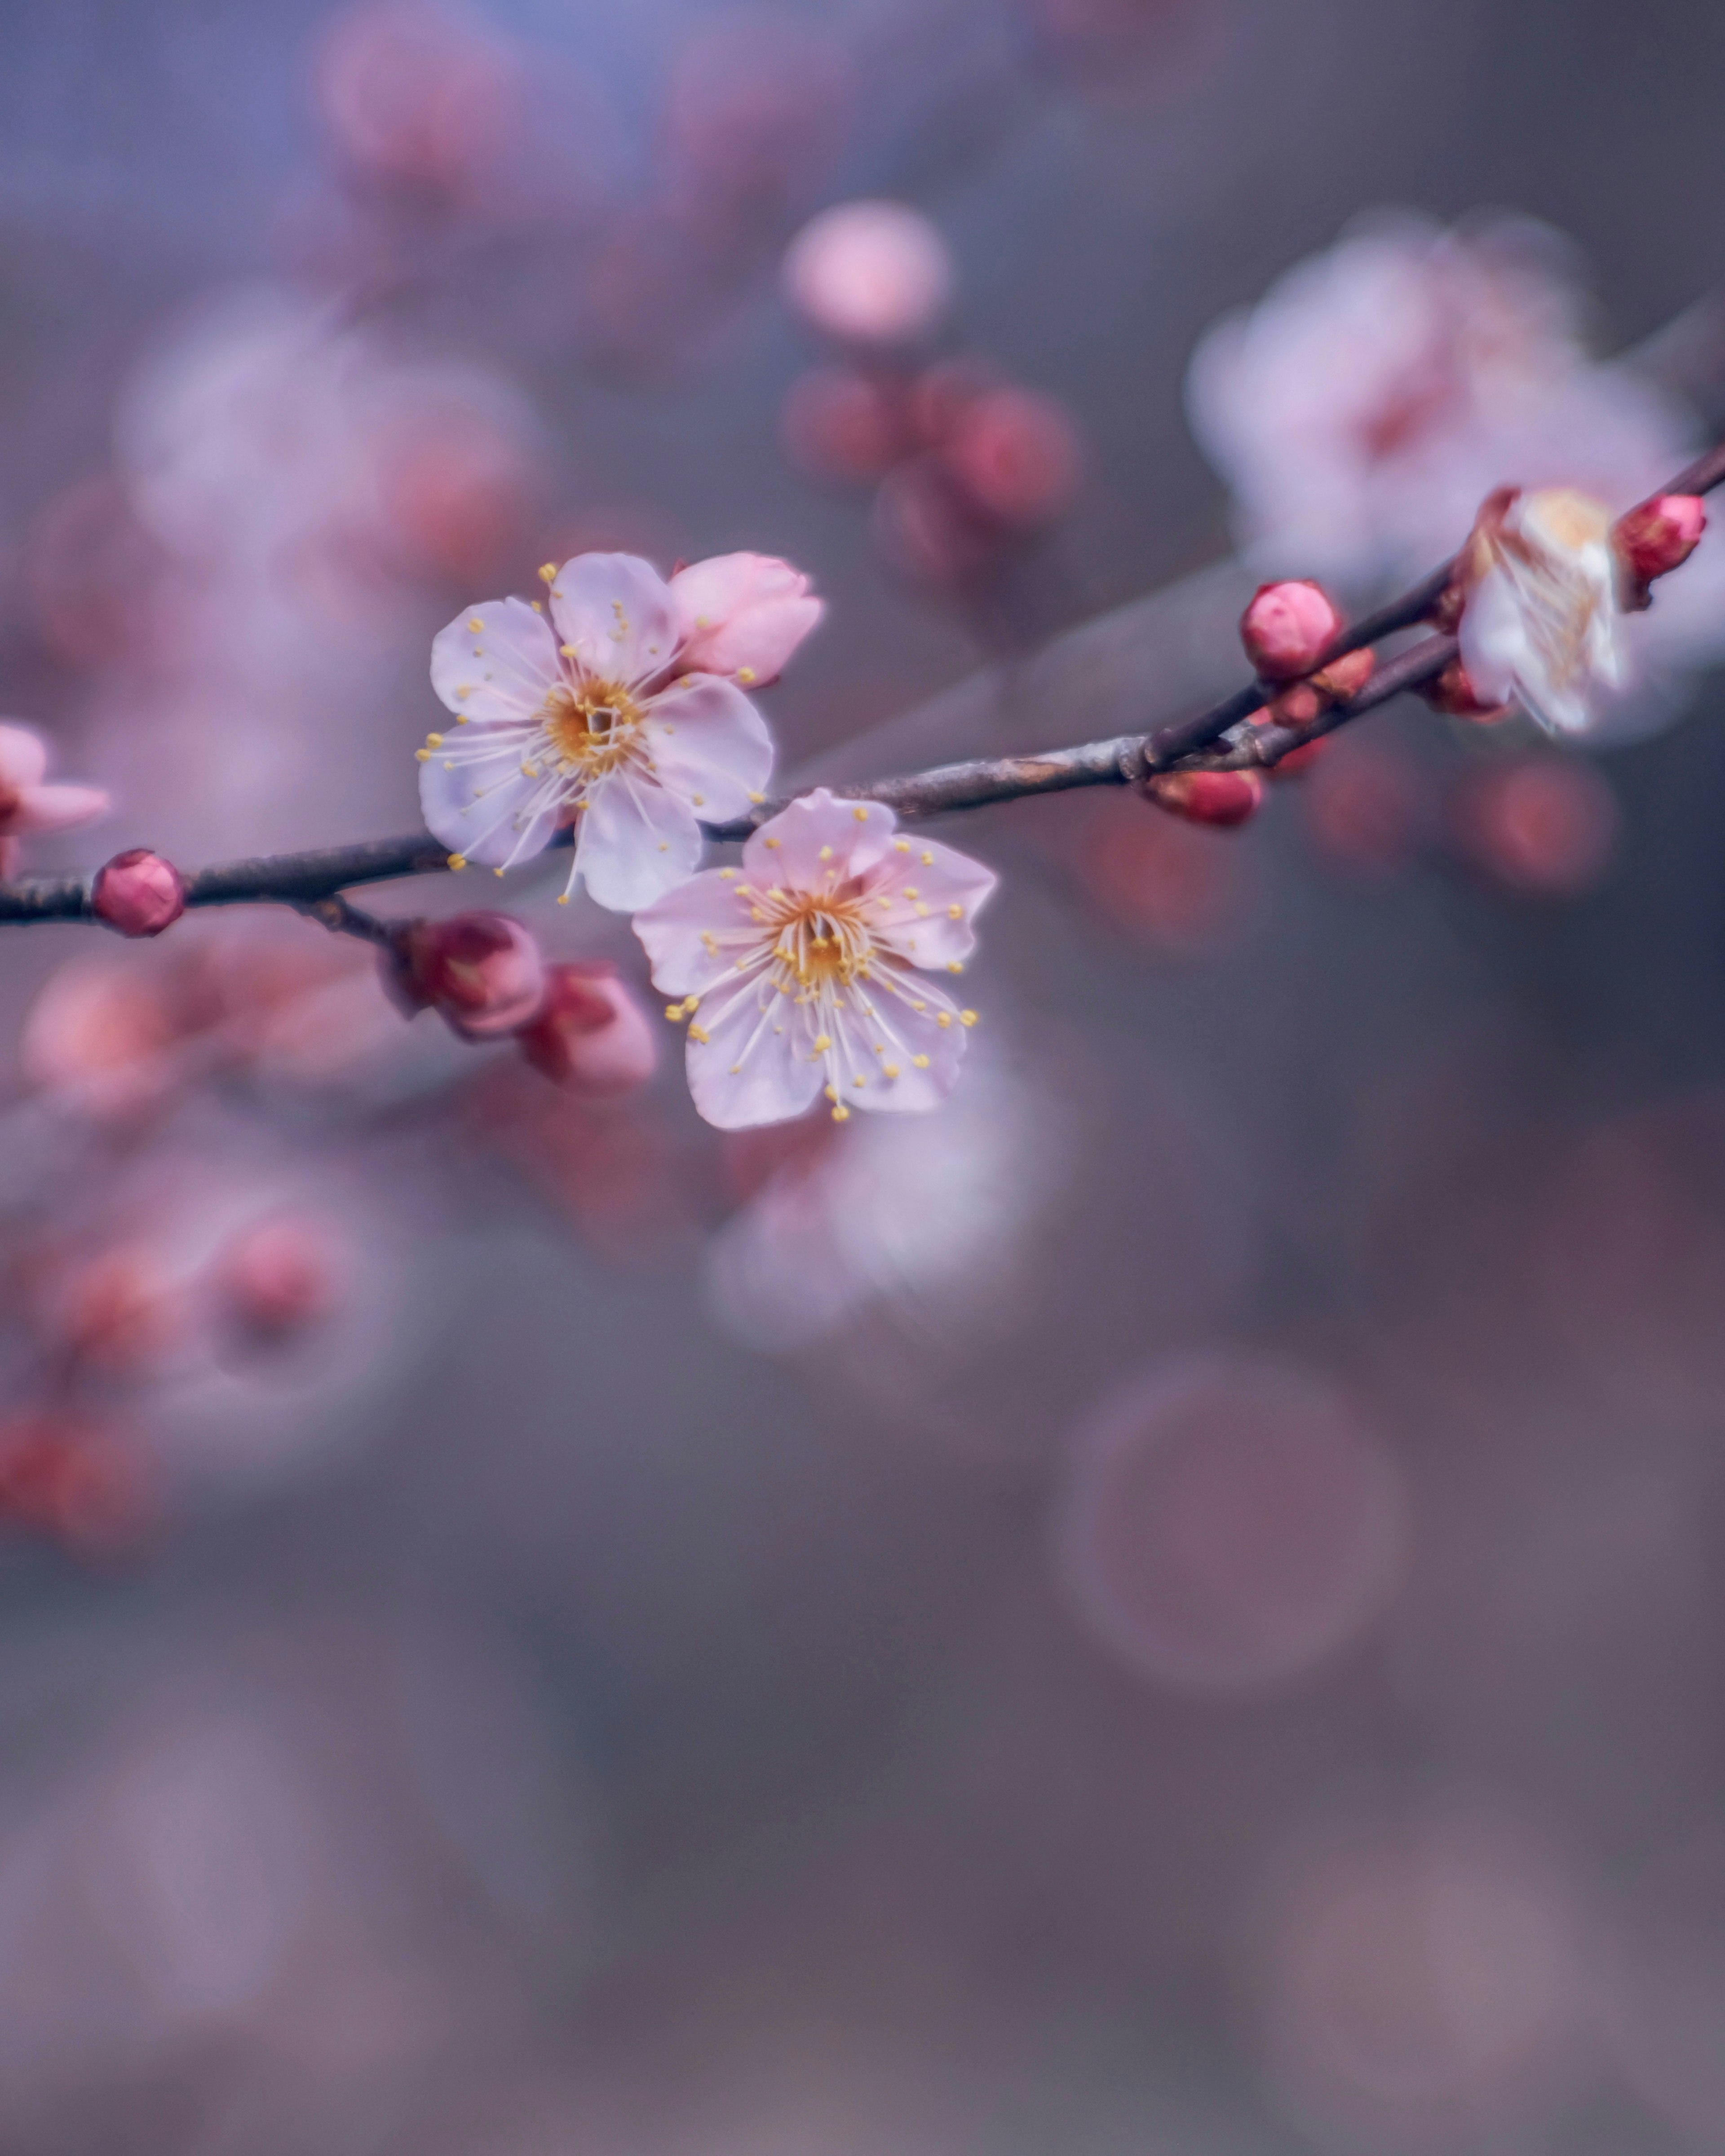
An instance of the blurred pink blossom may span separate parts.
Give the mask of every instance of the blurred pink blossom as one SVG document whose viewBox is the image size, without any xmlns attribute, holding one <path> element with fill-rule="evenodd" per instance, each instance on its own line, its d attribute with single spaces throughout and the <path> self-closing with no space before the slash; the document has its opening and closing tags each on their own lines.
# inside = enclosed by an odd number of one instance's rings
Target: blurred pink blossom
<svg viewBox="0 0 1725 2156">
<path fill-rule="evenodd" d="M 475 1042 L 501 1038 L 529 1022 L 538 1012 L 546 991 L 546 969 L 538 942 L 522 924 L 508 916 L 485 911 L 412 922 L 384 960 L 386 982 L 409 1009 L 429 1006 L 461 1037 Z"/>
<path fill-rule="evenodd" d="M 517 1033 L 521 1052 L 533 1067 L 567 1091 L 592 1098 L 612 1097 L 631 1091 L 650 1079 L 658 1061 L 658 1044 L 652 1018 L 614 966 L 603 962 L 558 964 L 548 969 L 545 994 L 537 1014 Z"/>
<path fill-rule="evenodd" d="M 705 871 L 637 914 L 634 922 L 661 990 L 683 998 L 672 1014 L 691 1019 L 686 1067 L 697 1108 L 724 1129 L 778 1121 L 803 1113 L 824 1089 L 837 1122 L 858 1109 L 921 1111 L 937 1106 L 956 1085 L 967 1029 L 976 1019 L 918 973 L 934 968 L 959 973 L 975 947 L 974 916 L 996 886 L 993 873 L 942 843 L 898 834 L 896 815 L 880 803 L 850 803 L 821 788 L 797 800 L 753 834 L 745 844 L 742 869 Z"/>
<path fill-rule="evenodd" d="M 90 786 L 45 782 L 49 750 L 40 737 L 29 728 L 13 722 L 0 721 L 0 873 L 10 872 L 20 837 L 76 828 L 106 814 L 110 802 L 107 793 Z"/>
<path fill-rule="evenodd" d="M 1450 808 L 1454 831 L 1466 856 L 1495 880 L 1513 891 L 1535 896 L 1572 899 L 1595 886 L 1608 869 L 1616 848 L 1620 819 L 1613 790 L 1598 770 L 1585 760 L 1548 756 L 1497 765 L 1467 776 L 1458 788 Z"/>
<path fill-rule="evenodd" d="M 905 203 L 865 199 L 843 203 L 823 212 L 803 227 L 786 252 L 782 275 L 788 300 L 814 327 L 840 341 L 882 345 L 909 342 L 926 336 L 936 324 L 950 299 L 953 275 L 948 250 L 932 220 Z"/>
</svg>

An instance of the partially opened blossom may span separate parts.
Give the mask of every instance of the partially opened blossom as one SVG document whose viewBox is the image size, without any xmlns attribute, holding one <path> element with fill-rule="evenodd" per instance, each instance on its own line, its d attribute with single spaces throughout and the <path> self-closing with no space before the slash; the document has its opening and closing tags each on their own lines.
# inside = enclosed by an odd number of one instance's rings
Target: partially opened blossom
<svg viewBox="0 0 1725 2156">
<path fill-rule="evenodd" d="M 805 637 L 817 626 L 824 611 L 824 603 L 809 591 L 809 578 L 782 560 L 745 552 L 704 560 L 678 571 L 669 585 L 677 603 L 683 643 L 680 663 L 687 671 L 728 676 L 746 687 L 775 680 Z"/>
<path fill-rule="evenodd" d="M 1598 690 L 1616 686 L 1624 677 L 1617 624 L 1616 569 L 1609 511 L 1589 495 L 1563 488 L 1522 495 L 1506 489 L 1487 500 L 1470 543 L 1464 577 L 1468 593 L 1459 629 L 1462 662 L 1474 692 L 1488 704 L 1518 700 L 1548 732 L 1581 732 L 1589 726 Z"/>
<path fill-rule="evenodd" d="M 974 1012 L 959 1009 L 930 973 L 959 973 L 975 947 L 973 918 L 997 882 L 993 872 L 943 844 L 898 833 L 895 814 L 880 803 L 846 801 L 820 788 L 770 819 L 745 845 L 742 867 L 699 875 L 636 916 L 634 926 L 651 959 L 655 985 L 680 1000 L 671 1014 L 691 1019 L 686 1067 L 696 1106 L 710 1122 L 730 1129 L 779 1121 L 803 1113 L 824 1090 L 839 1122 L 855 1107 L 887 1111 L 927 1111 L 952 1092 Z"/>
<path fill-rule="evenodd" d="M 110 804 L 104 791 L 86 785 L 44 783 L 49 759 L 46 744 L 32 729 L 0 721 L 0 873 L 9 873 L 15 850 L 12 842 L 21 836 L 75 828 L 100 817 Z"/>
<path fill-rule="evenodd" d="M 677 597 L 649 562 L 628 554 L 587 554 L 548 572 L 550 617 L 517 598 L 484 602 L 446 627 L 433 643 L 432 682 L 465 731 L 457 739 L 434 733 L 422 754 L 421 799 L 427 825 L 458 859 L 505 870 L 542 851 L 560 827 L 577 827 L 569 890 L 579 877 L 599 905 L 624 911 L 644 906 L 692 872 L 701 859 L 701 820 L 724 821 L 746 813 L 770 775 L 774 750 L 764 721 L 735 683 L 683 665 L 683 619 Z"/>
<path fill-rule="evenodd" d="M 530 932 L 510 916 L 487 911 L 410 923 L 385 960 L 385 984 L 409 1011 L 434 1007 L 459 1036 L 475 1041 L 501 1038 L 530 1021 L 540 1008 L 545 993 L 546 970 L 539 947 Z"/>
<path fill-rule="evenodd" d="M 516 1035 L 522 1055 L 533 1067 L 568 1091 L 588 1098 L 608 1097 L 629 1092 L 649 1080 L 657 1064 L 657 1043 L 649 1014 L 611 963 L 597 961 L 560 964 L 548 969 L 545 994 L 539 1012 Z"/>
</svg>

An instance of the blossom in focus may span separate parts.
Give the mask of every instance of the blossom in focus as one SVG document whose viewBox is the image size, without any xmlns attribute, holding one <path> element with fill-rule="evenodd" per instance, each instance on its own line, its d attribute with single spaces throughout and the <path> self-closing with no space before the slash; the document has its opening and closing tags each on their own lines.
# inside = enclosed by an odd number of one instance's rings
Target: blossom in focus
<svg viewBox="0 0 1725 2156">
<path fill-rule="evenodd" d="M 1594 693 L 1621 682 L 1623 668 L 1616 627 L 1616 573 L 1609 512 L 1596 500 L 1574 489 L 1525 494 L 1506 489 L 1487 500 L 1474 531 L 1462 576 L 1468 591 L 1458 632 L 1463 666 L 1476 693 L 1489 703 L 1517 699 L 1548 732 L 1586 731 L 1594 718 Z"/>
<path fill-rule="evenodd" d="M 681 669 L 682 617 L 677 597 L 649 562 L 628 554 L 585 554 L 548 572 L 550 618 L 516 598 L 483 602 L 444 629 L 433 643 L 432 680 L 465 732 L 456 741 L 434 733 L 422 754 L 421 801 L 428 828 L 459 858 L 505 870 L 543 850 L 559 826 L 577 824 L 569 891 L 579 878 L 598 904 L 621 911 L 644 906 L 694 871 L 701 857 L 702 819 L 721 822 L 747 813 L 770 775 L 774 750 L 764 721 L 733 681 Z"/>
<path fill-rule="evenodd" d="M 614 967 L 604 962 L 562 963 L 549 969 L 542 1002 L 536 1016 L 516 1034 L 523 1056 L 536 1069 L 565 1089 L 588 1098 L 608 1097 L 631 1091 L 650 1078 L 657 1064 L 657 1042 L 649 1015 Z"/>
<path fill-rule="evenodd" d="M 678 571 L 669 582 L 677 603 L 682 641 L 681 664 L 688 671 L 727 676 L 746 687 L 769 683 L 778 676 L 798 646 L 818 624 L 824 611 L 824 603 L 810 592 L 809 578 L 776 557 L 742 552 L 706 559 Z"/>
<path fill-rule="evenodd" d="M 704 872 L 637 914 L 633 926 L 649 955 L 655 985 L 680 1000 L 672 1015 L 690 1018 L 687 1070 L 697 1109 L 718 1127 L 740 1128 L 800 1115 L 824 1090 L 838 1122 L 852 1108 L 912 1112 L 934 1108 L 953 1090 L 973 1011 L 960 1009 L 926 973 L 960 971 L 975 947 L 974 916 L 996 886 L 993 874 L 949 846 L 898 834 L 895 814 L 883 805 L 844 800 L 819 788 L 770 820 L 746 843 L 742 868 Z"/>
<path fill-rule="evenodd" d="M 99 818 L 110 808 L 109 796 L 102 790 L 85 785 L 44 783 L 49 759 L 46 744 L 31 728 L 0 721 L 0 873 L 10 873 L 18 837 L 73 829 Z"/>
<path fill-rule="evenodd" d="M 784 256 L 783 276 L 787 298 L 809 323 L 837 339 L 875 344 L 902 343 L 920 337 L 933 327 L 949 300 L 952 282 L 950 257 L 938 230 L 926 216 L 904 204 L 881 199 L 845 203 L 819 213 L 793 240 Z"/>
</svg>

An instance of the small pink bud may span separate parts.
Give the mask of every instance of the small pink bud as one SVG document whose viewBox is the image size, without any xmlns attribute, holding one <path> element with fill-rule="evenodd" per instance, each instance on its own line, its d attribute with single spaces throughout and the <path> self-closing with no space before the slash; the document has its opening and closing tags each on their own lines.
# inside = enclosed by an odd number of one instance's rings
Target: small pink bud
<svg viewBox="0 0 1725 2156">
<path fill-rule="evenodd" d="M 1260 588 L 1242 616 L 1240 631 L 1248 660 L 1262 680 L 1279 681 L 1297 680 L 1312 673 L 1326 649 L 1345 625 L 1342 613 L 1317 583 L 1303 580 L 1270 583 Z"/>
<path fill-rule="evenodd" d="M 652 1076 L 658 1058 L 657 1033 L 644 1008 L 608 963 L 561 963 L 549 969 L 543 1005 L 536 1018 L 516 1034 L 524 1056 L 531 1065 L 559 1086 L 589 1098 L 614 1096 L 635 1089 Z"/>
<path fill-rule="evenodd" d="M 1622 573 L 1625 610 L 1643 611 L 1651 603 L 1651 583 L 1680 567 L 1695 550 L 1707 526 L 1706 506 L 1698 496 L 1662 495 L 1628 512 L 1614 528 L 1613 538 Z"/>
<path fill-rule="evenodd" d="M 137 848 L 118 854 L 98 872 L 92 888 L 92 911 L 108 926 L 129 938 L 157 936 L 179 920 L 186 910 L 185 886 L 178 870 L 167 860 L 147 849 Z"/>
<path fill-rule="evenodd" d="M 278 1344 L 326 1320 L 336 1306 L 340 1286 L 340 1264 L 329 1235 L 315 1224 L 295 1218 L 265 1221 L 238 1237 L 216 1260 L 213 1285 L 223 1306 L 241 1332 L 262 1344 Z"/>
<path fill-rule="evenodd" d="M 508 916 L 487 911 L 412 923 L 386 964 L 386 983 L 410 1011 L 431 1005 L 463 1039 L 482 1040 L 501 1037 L 526 1024 L 538 1010 L 545 993 L 545 968 L 537 943 L 523 925 Z"/>
<path fill-rule="evenodd" d="M 1260 771 L 1185 772 L 1153 774 L 1142 783 L 1146 797 L 1166 811 L 1189 822 L 1228 828 L 1242 824 L 1258 811 L 1264 797 L 1265 781 Z"/>
</svg>

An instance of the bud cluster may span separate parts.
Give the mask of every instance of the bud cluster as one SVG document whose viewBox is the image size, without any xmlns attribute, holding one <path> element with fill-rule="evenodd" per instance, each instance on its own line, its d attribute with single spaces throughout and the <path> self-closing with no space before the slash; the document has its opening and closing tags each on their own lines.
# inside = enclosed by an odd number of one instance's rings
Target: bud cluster
<svg viewBox="0 0 1725 2156">
<path fill-rule="evenodd" d="M 650 1078 L 657 1060 L 656 1036 L 644 1008 L 608 961 L 547 963 L 532 933 L 512 916 L 476 911 L 439 921 L 415 921 L 397 933 L 384 961 L 386 986 L 409 1014 L 429 1007 L 464 1040 L 483 1042 L 513 1037 L 527 1063 L 565 1090 L 593 1099 L 631 1091 Z"/>
</svg>

